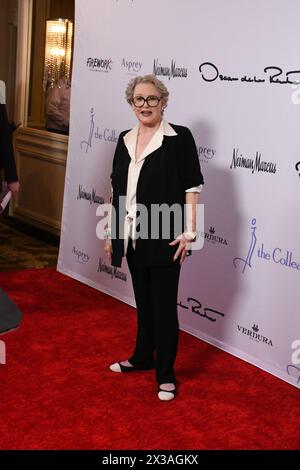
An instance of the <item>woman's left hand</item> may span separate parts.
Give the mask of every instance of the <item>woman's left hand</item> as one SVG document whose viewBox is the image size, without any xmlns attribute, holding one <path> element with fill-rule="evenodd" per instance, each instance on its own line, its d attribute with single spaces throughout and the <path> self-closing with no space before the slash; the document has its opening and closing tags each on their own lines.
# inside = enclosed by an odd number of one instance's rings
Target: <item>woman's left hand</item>
<svg viewBox="0 0 300 470">
<path fill-rule="evenodd" d="M 174 240 L 173 241 L 169 243 L 169 245 L 174 246 L 178 244 L 180 245 L 178 247 L 173 258 L 173 261 L 177 261 L 176 260 L 180 255 L 180 266 L 183 263 L 187 255 L 187 251 L 191 250 L 190 249 L 190 241 L 185 238 L 184 234 L 182 234 Z"/>
</svg>

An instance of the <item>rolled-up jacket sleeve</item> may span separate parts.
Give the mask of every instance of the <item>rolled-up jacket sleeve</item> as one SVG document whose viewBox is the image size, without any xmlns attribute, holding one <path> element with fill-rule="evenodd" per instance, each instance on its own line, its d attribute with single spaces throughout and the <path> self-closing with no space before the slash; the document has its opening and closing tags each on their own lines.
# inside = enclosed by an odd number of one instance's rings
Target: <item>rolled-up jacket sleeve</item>
<svg viewBox="0 0 300 470">
<path fill-rule="evenodd" d="M 200 166 L 197 149 L 195 141 L 191 132 L 188 128 L 184 128 L 181 143 L 181 148 L 179 161 L 180 175 L 182 182 L 184 190 L 190 192 L 196 188 L 199 189 L 192 192 L 200 192 L 204 183 L 204 181 Z"/>
</svg>

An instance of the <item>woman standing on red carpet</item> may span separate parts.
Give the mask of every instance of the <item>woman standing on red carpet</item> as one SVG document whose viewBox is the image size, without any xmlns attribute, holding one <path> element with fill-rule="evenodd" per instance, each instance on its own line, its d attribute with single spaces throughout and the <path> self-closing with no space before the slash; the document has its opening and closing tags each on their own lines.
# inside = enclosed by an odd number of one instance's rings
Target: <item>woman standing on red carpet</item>
<svg viewBox="0 0 300 470">
<path fill-rule="evenodd" d="M 158 399 L 163 400 L 172 400 L 176 395 L 176 380 L 174 367 L 177 351 L 179 328 L 177 310 L 177 298 L 180 269 L 186 257 L 190 254 L 191 242 L 196 241 L 196 206 L 203 182 L 196 146 L 192 134 L 186 127 L 170 124 L 163 119 L 163 112 L 167 105 L 169 93 L 165 85 L 153 75 L 133 78 L 126 88 L 126 98 L 137 118 L 138 122 L 134 128 L 120 134 L 113 161 L 112 180 L 112 216 L 109 225 L 106 229 L 104 249 L 112 265 L 120 268 L 123 256 L 126 256 L 132 279 L 137 309 L 137 336 L 134 352 L 128 360 L 117 362 L 109 367 L 114 372 L 124 373 L 138 370 L 155 369 L 158 386 Z M 169 219 L 167 236 L 162 226 L 166 220 L 164 216 L 154 220 L 153 211 L 162 205 L 166 208 L 176 207 L 180 209 L 180 215 Z M 189 217 L 184 216 L 184 207 L 186 203 L 191 208 Z"/>
</svg>

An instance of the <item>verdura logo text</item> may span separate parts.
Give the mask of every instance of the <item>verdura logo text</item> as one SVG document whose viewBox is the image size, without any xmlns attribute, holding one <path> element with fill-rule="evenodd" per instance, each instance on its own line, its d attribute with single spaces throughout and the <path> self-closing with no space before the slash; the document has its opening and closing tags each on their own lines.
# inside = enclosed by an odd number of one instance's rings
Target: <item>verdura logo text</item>
<svg viewBox="0 0 300 470">
<path fill-rule="evenodd" d="M 228 246 L 228 244 L 226 239 L 220 236 L 215 233 L 215 228 L 211 226 L 209 230 L 209 233 L 205 232 L 201 232 L 201 234 L 200 234 L 204 239 L 209 241 L 213 243 L 217 243 Z"/>
<path fill-rule="evenodd" d="M 106 71 L 110 71 L 112 69 L 112 65 L 113 63 L 111 58 L 107 59 L 91 58 L 91 57 L 87 59 L 87 61 L 86 65 L 91 69 L 101 69 Z"/>
<path fill-rule="evenodd" d="M 249 337 L 257 342 L 261 342 L 268 345 L 269 346 L 273 346 L 272 340 L 258 333 L 259 330 L 257 325 L 253 325 L 252 330 L 249 329 L 240 325 L 237 325 L 238 331 Z"/>
</svg>

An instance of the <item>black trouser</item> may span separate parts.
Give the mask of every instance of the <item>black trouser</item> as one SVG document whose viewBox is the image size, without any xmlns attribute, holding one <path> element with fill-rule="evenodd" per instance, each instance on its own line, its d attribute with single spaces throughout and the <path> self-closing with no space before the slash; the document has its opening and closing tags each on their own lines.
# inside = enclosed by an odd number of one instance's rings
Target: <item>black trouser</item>
<svg viewBox="0 0 300 470">
<path fill-rule="evenodd" d="M 127 261 L 131 274 L 137 309 L 137 334 L 135 351 L 129 360 L 132 365 L 146 369 L 156 367 L 156 375 L 158 384 L 176 382 L 174 370 L 174 366 L 177 350 L 179 328 L 177 310 L 177 299 L 180 270 L 180 265 L 176 264 L 168 266 L 136 266 L 134 260 L 135 254 L 130 237 L 127 252 Z"/>
</svg>

